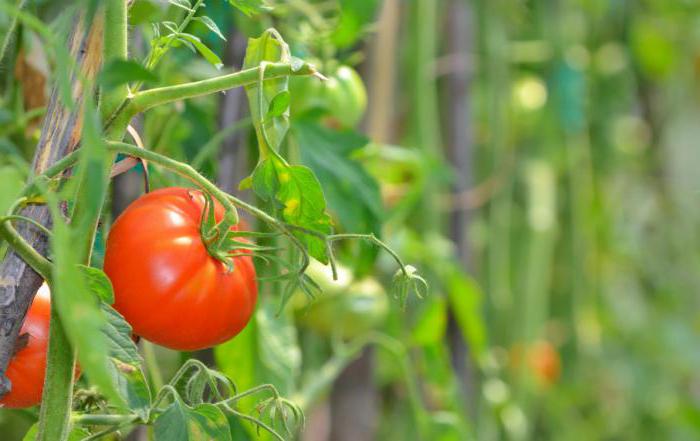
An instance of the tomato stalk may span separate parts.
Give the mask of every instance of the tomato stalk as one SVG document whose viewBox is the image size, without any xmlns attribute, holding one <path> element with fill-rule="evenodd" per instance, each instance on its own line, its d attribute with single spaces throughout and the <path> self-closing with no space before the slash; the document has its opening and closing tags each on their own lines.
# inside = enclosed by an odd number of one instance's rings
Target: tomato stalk
<svg viewBox="0 0 700 441">
<path fill-rule="evenodd" d="M 24 260 L 39 274 L 47 280 L 51 272 L 51 263 L 43 256 L 34 249 L 13 227 L 10 222 L 13 216 L 5 216 L 0 218 L 0 237 L 7 241 L 8 243 L 17 253 Z"/>
</svg>

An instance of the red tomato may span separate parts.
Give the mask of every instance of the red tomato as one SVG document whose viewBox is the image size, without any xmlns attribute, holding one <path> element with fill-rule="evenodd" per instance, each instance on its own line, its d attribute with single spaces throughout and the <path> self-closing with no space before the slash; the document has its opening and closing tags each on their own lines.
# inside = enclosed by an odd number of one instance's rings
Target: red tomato
<svg viewBox="0 0 700 441">
<path fill-rule="evenodd" d="M 203 215 L 205 200 L 200 191 L 174 187 L 157 190 L 140 197 L 119 216 L 112 227 L 107 240 L 104 269 L 114 285 L 115 307 L 133 327 L 134 333 L 163 346 L 178 350 L 198 350 L 219 344 L 235 336 L 245 327 L 253 313 L 257 298 L 257 286 L 255 270 L 250 256 L 234 257 L 234 271 L 228 273 L 225 264 L 210 255 L 200 235 L 200 223 Z M 215 215 L 217 222 L 223 218 L 224 209 L 216 202 Z"/>
<path fill-rule="evenodd" d="M 49 333 L 50 311 L 50 292 L 48 287 L 45 283 L 38 291 L 21 327 L 20 334 L 29 334 L 29 339 L 27 345 L 16 353 L 9 363 L 6 374 L 12 385 L 11 391 L 0 400 L 0 404 L 9 408 L 20 408 L 29 407 L 39 404 L 41 400 L 46 366 L 46 361 Z"/>
</svg>

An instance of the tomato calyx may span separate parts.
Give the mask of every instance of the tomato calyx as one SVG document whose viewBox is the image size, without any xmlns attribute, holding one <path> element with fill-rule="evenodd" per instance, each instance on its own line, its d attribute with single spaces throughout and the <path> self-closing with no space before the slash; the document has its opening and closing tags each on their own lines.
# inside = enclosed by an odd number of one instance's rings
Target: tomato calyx
<svg viewBox="0 0 700 441">
<path fill-rule="evenodd" d="M 231 273 L 234 269 L 234 258 L 240 257 L 254 253 L 260 253 L 268 251 L 276 251 L 276 247 L 259 246 L 241 238 L 252 236 L 250 233 L 232 229 L 238 222 L 238 216 L 234 213 L 226 211 L 222 220 L 217 223 L 215 213 L 215 204 L 213 198 L 204 191 L 205 204 L 200 229 L 201 238 L 209 254 L 216 259 L 222 262 L 226 267 L 227 272 Z"/>
</svg>

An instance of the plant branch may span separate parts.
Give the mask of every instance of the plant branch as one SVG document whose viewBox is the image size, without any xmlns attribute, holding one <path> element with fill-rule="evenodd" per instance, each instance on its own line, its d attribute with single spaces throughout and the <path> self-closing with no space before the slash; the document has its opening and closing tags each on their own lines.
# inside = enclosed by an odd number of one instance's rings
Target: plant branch
<svg viewBox="0 0 700 441">
<path fill-rule="evenodd" d="M 146 149 L 142 149 L 130 144 L 114 141 L 107 141 L 107 149 L 116 153 L 122 153 L 127 155 L 144 159 L 165 167 L 178 174 L 191 180 L 214 197 L 225 207 L 228 212 L 235 213 L 235 220 L 234 224 L 238 222 L 237 210 L 230 200 L 228 195 L 189 165 Z"/>
<path fill-rule="evenodd" d="M 3 223 L 7 221 L 23 221 L 31 224 L 48 236 L 52 234 L 50 230 L 45 226 L 36 220 L 35 219 L 20 215 L 14 215 L 10 214 L 5 216 L 0 217 L 0 223 Z"/>
<path fill-rule="evenodd" d="M 108 414 L 104 415 L 96 414 L 75 414 L 71 416 L 71 422 L 83 426 L 106 426 L 127 424 L 139 422 L 140 418 L 138 415 L 126 414 Z"/>
<path fill-rule="evenodd" d="M 145 111 L 155 106 L 190 98 L 221 92 L 232 88 L 244 86 L 256 83 L 259 79 L 259 75 L 263 67 L 260 66 L 208 79 L 187 83 L 151 89 L 139 92 L 131 97 L 125 113 L 132 116 Z M 264 79 L 270 79 L 293 75 L 312 75 L 317 72 L 313 65 L 305 63 L 295 70 L 291 63 L 268 63 L 264 69 Z"/>
<path fill-rule="evenodd" d="M 51 272 L 51 263 L 30 245 L 9 222 L 13 216 L 5 216 L 0 219 L 0 235 L 14 250 L 21 258 L 45 280 L 49 280 Z"/>
</svg>

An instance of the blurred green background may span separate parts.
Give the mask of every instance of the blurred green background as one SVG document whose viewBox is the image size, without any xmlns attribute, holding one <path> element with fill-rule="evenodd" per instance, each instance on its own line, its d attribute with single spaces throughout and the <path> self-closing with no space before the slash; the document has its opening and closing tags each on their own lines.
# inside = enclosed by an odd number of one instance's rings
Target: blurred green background
<svg viewBox="0 0 700 441">
<path fill-rule="evenodd" d="M 331 390 L 312 393 L 304 440 L 700 440 L 700 317 L 698 313 L 700 278 L 700 2 L 695 0 L 271 0 L 272 12 L 248 18 L 221 1 L 210 0 L 205 10 L 228 39 L 224 43 L 198 22 L 189 31 L 201 37 L 228 65 L 239 68 L 246 38 L 274 25 L 300 58 L 312 59 L 336 85 L 292 81 L 292 129 L 285 152 L 291 160 L 311 166 L 318 175 L 339 230 L 379 234 L 429 278 L 431 294 L 401 310 L 395 301 L 376 300 L 396 268 L 391 260 L 369 247 L 347 244 L 338 253 L 355 285 L 337 288 L 345 304 L 322 299 L 307 312 L 289 311 L 283 354 L 266 352 L 262 324 L 202 357 L 247 387 L 268 380 L 289 393 L 305 395 L 304 387 L 328 361 L 338 361 L 339 376 Z M 189 162 L 231 192 L 254 165 L 251 129 L 244 94 L 234 91 L 150 111 L 136 124 L 149 148 Z M 4 38 L 12 17 L 0 11 L 0 34 L 9 45 L 0 67 L 0 183 L 26 178 L 56 62 L 46 42 L 20 23 L 15 34 Z M 130 10 L 132 58 L 143 59 L 152 33 L 151 24 L 176 17 L 180 10 L 156 0 L 136 0 Z M 178 47 L 158 66 L 158 84 L 210 77 L 218 72 L 197 54 Z M 28 1 L 25 9 L 60 31 L 78 7 L 72 2 Z M 37 412 L 0 410 L 0 440 L 18 440 Z M 114 214 L 141 191 L 137 170 L 114 181 Z M 167 378 L 184 356 L 152 347 L 147 349 Z M 359 358 L 342 356 L 338 340 L 367 342 Z M 153 187 L 182 183 L 177 178 L 154 169 L 150 176 Z M 356 69 L 362 80 L 344 78 L 340 64 Z M 147 439 L 145 432 L 135 432 L 130 439 Z M 242 430 L 238 439 L 256 438 Z"/>
</svg>

